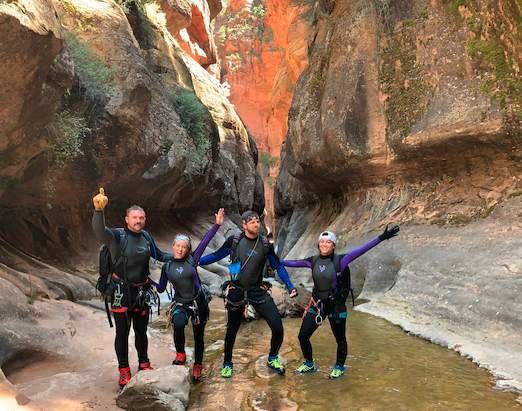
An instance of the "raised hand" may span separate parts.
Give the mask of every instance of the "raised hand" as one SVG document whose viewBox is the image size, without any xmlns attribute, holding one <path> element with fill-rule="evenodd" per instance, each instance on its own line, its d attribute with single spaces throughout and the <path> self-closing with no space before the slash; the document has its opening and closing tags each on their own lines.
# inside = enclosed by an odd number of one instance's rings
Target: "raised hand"
<svg viewBox="0 0 522 411">
<path fill-rule="evenodd" d="M 224 214 L 225 216 L 224 208 L 220 208 L 217 214 L 215 214 L 216 218 L 216 224 L 221 225 L 223 225 L 222 224 L 224 220 Z"/>
<path fill-rule="evenodd" d="M 98 194 L 93 198 L 93 202 L 94 206 L 97 211 L 103 211 L 106 206 L 108 202 L 108 197 L 105 196 L 104 189 L 100 188 Z"/>
<path fill-rule="evenodd" d="M 393 226 L 389 231 L 388 229 L 388 225 L 387 225 L 384 231 L 380 236 L 379 234 L 379 239 L 382 241 L 387 240 L 397 235 L 400 229 L 398 225 Z"/>
</svg>

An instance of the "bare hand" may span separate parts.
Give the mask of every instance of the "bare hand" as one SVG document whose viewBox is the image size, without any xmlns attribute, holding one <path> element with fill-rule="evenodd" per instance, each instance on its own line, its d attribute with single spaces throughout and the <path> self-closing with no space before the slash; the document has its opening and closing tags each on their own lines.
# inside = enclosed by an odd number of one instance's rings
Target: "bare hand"
<svg viewBox="0 0 522 411">
<path fill-rule="evenodd" d="M 93 198 L 93 202 L 94 206 L 97 211 L 103 211 L 106 206 L 108 202 L 108 197 L 105 196 L 104 189 L 100 187 L 99 193 Z"/>
<path fill-rule="evenodd" d="M 294 288 L 290 294 L 289 296 L 291 297 L 289 298 L 293 298 L 297 296 L 298 294 L 297 289 Z"/>
<path fill-rule="evenodd" d="M 220 208 L 217 214 L 215 214 L 216 218 L 216 224 L 221 225 L 223 225 L 222 224 L 224 220 L 224 214 L 225 216 L 224 208 Z"/>
</svg>

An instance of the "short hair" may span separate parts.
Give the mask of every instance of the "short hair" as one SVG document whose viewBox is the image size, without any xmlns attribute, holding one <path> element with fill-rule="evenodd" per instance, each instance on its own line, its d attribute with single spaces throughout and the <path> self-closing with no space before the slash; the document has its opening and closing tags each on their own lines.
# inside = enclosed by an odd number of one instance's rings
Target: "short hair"
<svg viewBox="0 0 522 411">
<path fill-rule="evenodd" d="M 146 217 L 146 214 L 143 208 L 137 205 L 131 205 L 126 211 L 126 217 L 128 217 L 131 211 L 139 211 L 143 212 Z"/>
<path fill-rule="evenodd" d="M 254 218 L 255 218 L 260 221 L 260 219 L 259 215 L 255 211 L 249 210 L 245 212 L 244 212 L 241 217 L 243 222 L 247 223 Z"/>
</svg>

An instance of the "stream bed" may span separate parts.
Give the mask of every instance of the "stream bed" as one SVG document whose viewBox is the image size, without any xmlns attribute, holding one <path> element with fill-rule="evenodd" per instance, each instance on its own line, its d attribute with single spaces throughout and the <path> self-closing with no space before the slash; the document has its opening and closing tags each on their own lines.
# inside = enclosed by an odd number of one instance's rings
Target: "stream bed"
<svg viewBox="0 0 522 411">
<path fill-rule="evenodd" d="M 213 310 L 206 332 L 206 351 L 204 361 L 204 379 L 192 389 L 189 410 L 198 410 L 210 404 L 223 406 L 227 410 L 304 410 L 308 411 L 331 410 L 454 410 L 499 410 L 522 409 L 516 394 L 495 389 L 493 377 L 489 373 L 458 353 L 410 335 L 384 320 L 361 312 L 349 310 L 347 326 L 348 352 L 345 375 L 336 381 L 328 379 L 336 358 L 336 344 L 328 322 L 324 323 L 311 338 L 318 372 L 296 375 L 292 373 L 302 362 L 301 352 L 297 338 L 301 320 L 297 318 L 284 319 L 285 337 L 281 353 L 286 369 L 286 375 L 276 375 L 265 366 L 271 332 L 263 320 L 242 323 L 234 349 L 234 372 L 230 380 L 221 377 L 223 339 L 225 334 L 224 311 Z M 187 345 L 191 345 L 190 331 L 187 335 Z"/>
</svg>

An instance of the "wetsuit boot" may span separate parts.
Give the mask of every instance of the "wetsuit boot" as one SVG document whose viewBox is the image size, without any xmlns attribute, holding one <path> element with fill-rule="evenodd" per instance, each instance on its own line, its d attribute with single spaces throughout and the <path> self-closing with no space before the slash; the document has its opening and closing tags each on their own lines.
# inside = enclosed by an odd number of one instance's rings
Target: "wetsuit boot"
<svg viewBox="0 0 522 411">
<path fill-rule="evenodd" d="M 194 382 L 199 381 L 202 379 L 202 366 L 201 364 L 199 365 L 194 364 L 192 378 Z"/>
<path fill-rule="evenodd" d="M 140 363 L 138 368 L 138 372 L 144 370 L 153 370 L 152 366 L 151 368 L 150 362 L 145 362 L 147 363 Z"/>
<path fill-rule="evenodd" d="M 176 359 L 171 363 L 174 365 L 185 365 L 186 361 L 186 354 L 184 353 L 176 353 Z"/>
<path fill-rule="evenodd" d="M 131 378 L 131 374 L 130 367 L 125 367 L 123 368 L 118 368 L 119 372 L 120 372 L 119 383 L 120 388 L 123 389 L 129 381 Z"/>
</svg>

